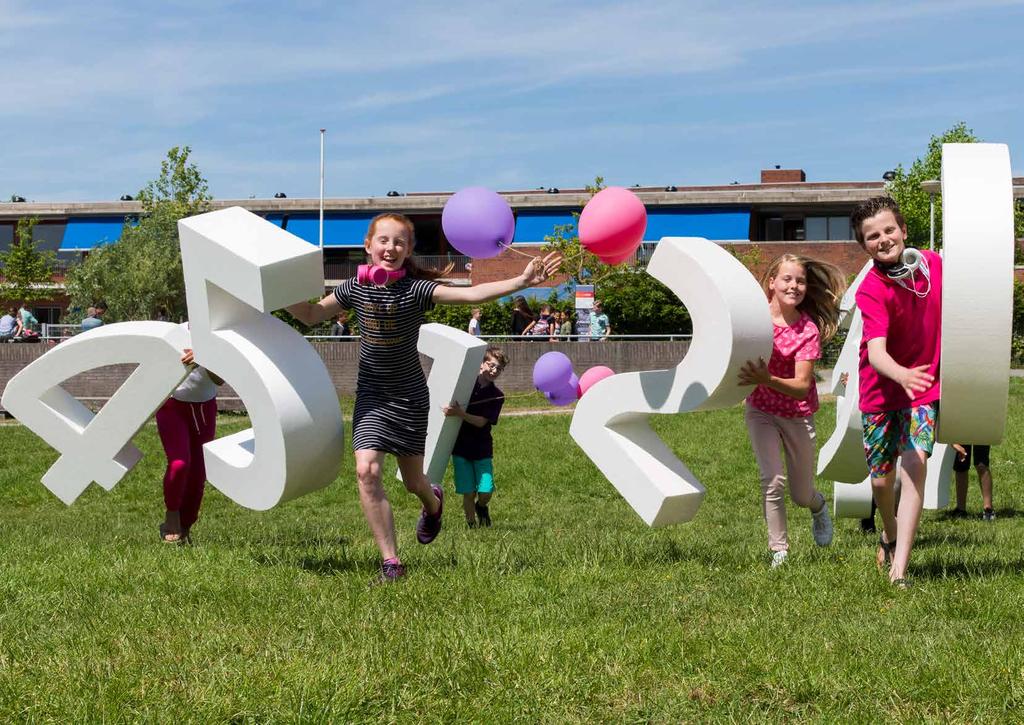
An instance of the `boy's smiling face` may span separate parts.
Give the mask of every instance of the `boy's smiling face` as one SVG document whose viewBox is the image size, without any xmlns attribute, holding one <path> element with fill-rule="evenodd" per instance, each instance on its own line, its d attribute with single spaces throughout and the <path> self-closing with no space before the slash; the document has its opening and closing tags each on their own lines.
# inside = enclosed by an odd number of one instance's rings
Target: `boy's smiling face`
<svg viewBox="0 0 1024 725">
<path fill-rule="evenodd" d="M 864 220 L 861 226 L 863 240 L 863 247 L 874 260 L 884 265 L 891 265 L 900 262 L 904 251 L 907 232 L 906 227 L 899 224 L 891 210 L 885 209 L 877 214 Z"/>
<path fill-rule="evenodd" d="M 500 363 L 495 359 L 489 356 L 485 356 L 485 358 L 481 364 L 479 372 L 479 378 L 488 382 L 494 382 L 500 375 L 503 369 Z"/>
</svg>

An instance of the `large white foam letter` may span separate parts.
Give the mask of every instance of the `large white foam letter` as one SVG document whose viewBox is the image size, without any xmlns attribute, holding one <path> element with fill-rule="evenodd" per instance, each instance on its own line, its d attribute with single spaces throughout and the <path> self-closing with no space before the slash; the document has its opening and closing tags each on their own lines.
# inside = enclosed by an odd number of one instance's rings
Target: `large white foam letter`
<svg viewBox="0 0 1024 725">
<path fill-rule="evenodd" d="M 188 334 L 180 326 L 162 322 L 130 322 L 104 326 L 71 338 L 31 363 L 10 380 L 3 393 L 2 404 L 25 425 L 62 454 L 42 478 L 42 483 L 69 506 L 93 480 L 109 491 L 140 459 L 142 454 L 130 441 L 139 429 L 181 381 L 187 372 L 180 360 L 183 348 L 187 346 Z M 102 366 L 138 362 L 137 367 L 96 415 L 59 385 L 74 375 Z"/>
<path fill-rule="evenodd" d="M 204 449 L 208 481 L 238 504 L 260 511 L 330 484 L 341 466 L 342 420 L 335 390 L 320 356 L 295 330 L 267 313 L 299 301 L 322 295 L 324 287 L 321 251 L 242 208 L 234 207 L 178 221 L 195 360 L 225 379 L 244 401 L 252 423 L 250 429 L 207 443 Z"/>
<path fill-rule="evenodd" d="M 425 443 L 424 473 L 430 482 L 441 484 L 462 422 L 458 417 L 446 417 L 440 408 L 455 400 L 465 407 L 472 393 L 474 382 L 478 375 L 487 345 L 484 341 L 465 332 L 442 324 L 430 323 L 419 328 L 418 351 L 431 358 L 432 362 L 427 382 L 430 399 L 427 435 Z M 400 469 L 397 477 L 401 479 Z"/>
<path fill-rule="evenodd" d="M 736 383 L 741 367 L 748 360 L 769 359 L 772 351 L 773 329 L 764 292 L 744 266 L 720 246 L 701 238 L 663 238 L 657 246 L 646 271 L 669 287 L 688 308 L 693 322 L 693 337 L 689 351 L 679 365 L 669 370 L 616 374 L 597 383 L 579 400 L 570 425 L 570 434 L 639 515 L 652 527 L 687 521 L 694 516 L 706 492 L 700 482 L 651 429 L 647 418 L 652 414 L 668 414 L 728 407 L 742 401 L 752 390 Z"/>
<path fill-rule="evenodd" d="M 943 255 L 942 343 L 940 377 L 942 396 L 936 436 L 945 443 L 997 444 L 1003 439 L 1008 401 L 1013 292 L 1013 272 L 1014 238 L 1012 180 L 1008 148 L 1002 144 L 944 144 L 942 153 Z"/>
</svg>

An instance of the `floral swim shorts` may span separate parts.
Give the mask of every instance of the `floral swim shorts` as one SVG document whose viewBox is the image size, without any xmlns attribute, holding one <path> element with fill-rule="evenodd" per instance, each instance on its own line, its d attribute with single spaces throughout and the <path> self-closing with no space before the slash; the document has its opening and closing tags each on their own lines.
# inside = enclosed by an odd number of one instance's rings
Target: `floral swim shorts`
<svg viewBox="0 0 1024 725">
<path fill-rule="evenodd" d="M 896 460 L 903 450 L 920 450 L 930 457 L 935 443 L 935 430 L 938 411 L 938 402 L 898 410 L 873 413 L 862 413 L 863 435 L 864 448 L 871 477 L 876 478 L 883 477 L 892 471 Z"/>
</svg>

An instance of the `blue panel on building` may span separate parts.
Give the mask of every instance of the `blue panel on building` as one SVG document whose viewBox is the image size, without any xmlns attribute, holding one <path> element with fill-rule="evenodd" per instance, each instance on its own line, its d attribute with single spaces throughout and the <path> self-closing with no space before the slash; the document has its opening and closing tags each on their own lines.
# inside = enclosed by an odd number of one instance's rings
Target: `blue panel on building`
<svg viewBox="0 0 1024 725">
<path fill-rule="evenodd" d="M 644 241 L 657 241 L 664 237 L 674 236 L 681 237 L 701 237 L 715 241 L 747 241 L 750 236 L 750 209 L 744 207 L 722 208 L 704 208 L 653 209 L 648 211 L 648 222 L 644 237 Z"/>
<path fill-rule="evenodd" d="M 748 207 L 691 207 L 668 209 L 649 209 L 647 227 L 644 237 L 645 241 L 657 241 L 666 236 L 695 236 L 717 241 L 749 240 L 750 211 Z M 519 243 L 542 243 L 545 236 L 551 235 L 556 225 L 575 224 L 576 220 L 570 211 L 556 211 L 536 212 L 524 211 L 517 215 L 514 242 Z"/>
<path fill-rule="evenodd" d="M 372 213 L 361 213 L 357 214 L 325 214 L 323 230 L 325 247 L 362 247 L 370 221 L 376 215 Z M 289 215 L 285 227 L 287 231 L 315 245 L 319 244 L 319 215 Z"/>
<path fill-rule="evenodd" d="M 555 225 L 575 224 L 575 220 L 570 211 L 554 211 L 537 212 L 525 211 L 516 214 L 516 225 L 513 243 L 532 243 L 536 244 L 543 243 L 545 236 L 552 235 Z"/>
<path fill-rule="evenodd" d="M 66 224 L 63 238 L 60 247 L 60 251 L 89 250 L 101 245 L 119 241 L 124 223 L 124 217 L 93 217 L 69 218 Z"/>
</svg>

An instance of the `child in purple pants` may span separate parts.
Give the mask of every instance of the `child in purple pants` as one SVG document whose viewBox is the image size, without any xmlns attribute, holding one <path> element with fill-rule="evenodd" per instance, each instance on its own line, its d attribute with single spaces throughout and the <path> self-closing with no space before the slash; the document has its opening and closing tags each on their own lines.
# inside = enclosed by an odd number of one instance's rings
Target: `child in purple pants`
<svg viewBox="0 0 1024 725">
<path fill-rule="evenodd" d="M 203 445 L 215 437 L 217 407 L 216 402 L 216 386 L 224 382 L 203 368 L 196 365 L 156 413 L 157 429 L 168 460 L 163 486 L 166 511 L 165 520 L 159 527 L 161 541 L 168 543 L 185 543 L 190 541 L 190 530 L 197 519 L 204 492 L 206 478 Z M 192 365 L 192 350 L 186 350 L 182 358 L 183 364 Z"/>
</svg>

